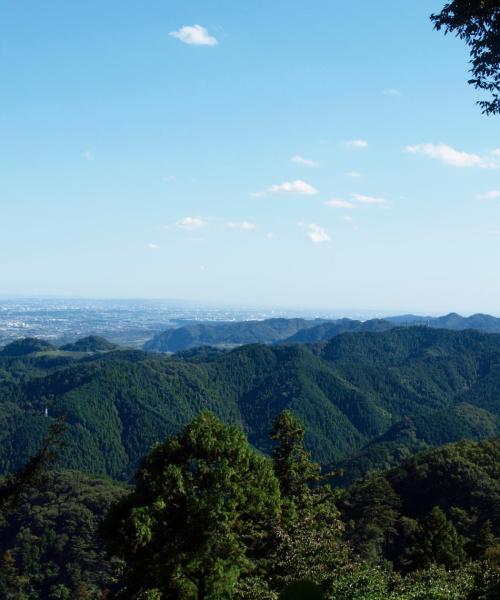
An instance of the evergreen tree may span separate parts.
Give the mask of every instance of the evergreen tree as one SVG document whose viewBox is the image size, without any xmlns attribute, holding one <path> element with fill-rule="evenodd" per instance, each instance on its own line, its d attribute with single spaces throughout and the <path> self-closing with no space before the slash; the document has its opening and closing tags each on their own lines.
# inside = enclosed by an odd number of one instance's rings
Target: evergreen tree
<svg viewBox="0 0 500 600">
<path fill-rule="evenodd" d="M 26 589 L 27 579 L 19 574 L 13 555 L 10 551 L 6 551 L 3 555 L 0 565 L 0 597 L 3 600 L 28 600 Z"/>
<path fill-rule="evenodd" d="M 312 484 L 320 482 L 320 465 L 311 461 L 310 453 L 304 449 L 304 441 L 305 429 L 290 411 L 285 410 L 276 417 L 270 436 L 277 444 L 272 454 L 274 471 L 279 481 L 282 497 L 292 500 L 300 506 L 310 498 Z"/>
<path fill-rule="evenodd" d="M 126 587 L 119 597 L 125 599 L 205 599 L 220 600 L 233 597 L 238 580 L 254 570 L 257 558 L 261 555 L 273 523 L 280 516 L 280 500 L 279 487 L 269 460 L 252 449 L 241 431 L 224 425 L 208 412 L 198 417 L 178 435 L 155 447 L 143 462 L 137 475 L 135 489 L 111 510 L 104 526 L 104 532 L 110 543 L 111 550 L 126 561 Z"/>
<path fill-rule="evenodd" d="M 275 531 L 275 546 L 271 551 L 268 561 L 269 567 L 268 577 L 273 589 L 280 590 L 294 581 L 309 580 L 320 585 L 327 591 L 338 567 L 348 560 L 348 550 L 341 540 L 343 526 L 335 503 L 336 495 L 328 484 L 324 482 L 319 465 L 311 461 L 310 454 L 304 449 L 304 428 L 289 411 L 285 411 L 276 418 L 270 437 L 277 443 L 273 453 L 274 470 L 279 481 L 283 500 L 283 517 L 280 525 Z"/>
<path fill-rule="evenodd" d="M 399 514 L 400 499 L 387 480 L 381 476 L 373 476 L 364 481 L 353 486 L 343 501 L 343 511 L 349 520 L 350 528 L 349 537 L 356 553 L 362 558 L 371 562 L 377 562 L 386 554 L 388 545 L 394 538 L 397 532 L 397 525 Z"/>
<path fill-rule="evenodd" d="M 435 506 L 423 521 L 418 533 L 413 547 L 414 565 L 416 567 L 424 568 L 431 564 L 438 564 L 450 569 L 459 568 L 465 561 L 464 541 L 457 532 L 452 522 L 448 520 L 443 510 L 439 507 Z"/>
</svg>

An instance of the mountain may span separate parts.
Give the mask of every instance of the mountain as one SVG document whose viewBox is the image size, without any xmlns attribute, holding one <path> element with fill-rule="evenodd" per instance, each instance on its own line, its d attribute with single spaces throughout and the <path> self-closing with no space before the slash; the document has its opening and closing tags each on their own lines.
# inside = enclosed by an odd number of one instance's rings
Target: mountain
<svg viewBox="0 0 500 600">
<path fill-rule="evenodd" d="M 175 329 L 170 329 L 156 336 L 144 345 L 145 350 L 151 352 L 176 352 L 203 345 L 216 346 L 231 346 L 255 343 L 271 343 L 288 338 L 300 330 L 317 325 L 321 321 L 313 320 L 276 318 L 272 319 L 212 324 L 191 324 Z"/>
<path fill-rule="evenodd" d="M 17 340 L 6 345 L 0 352 L 0 356 L 12 357 L 25 356 L 33 353 L 40 352 L 54 351 L 58 349 L 50 343 L 42 339 L 36 338 L 22 338 L 24 339 Z"/>
<path fill-rule="evenodd" d="M 405 315 L 393 317 L 388 317 L 386 320 L 396 325 L 401 326 L 424 325 L 435 328 L 441 328 L 459 331 L 459 330 L 474 329 L 487 333 L 500 333 L 500 318 L 485 314 L 475 314 L 468 317 L 464 317 L 456 313 L 451 313 L 440 317 L 426 317 L 411 315 Z"/>
<path fill-rule="evenodd" d="M 60 350 L 71 352 L 106 352 L 117 349 L 117 345 L 110 342 L 104 338 L 97 336 L 88 336 L 78 340 L 75 342 L 60 347 Z"/>
<path fill-rule="evenodd" d="M 98 531 L 101 522 L 111 504 L 123 495 L 125 488 L 108 480 L 91 478 L 80 472 L 49 472 L 35 487 L 27 487 L 17 502 L 7 510 L 3 510 L 0 525 L 0 554 L 2 561 L 0 572 L 0 596 L 6 600 L 15 598 L 20 600 L 66 598 L 103 600 L 108 595 L 102 592 L 112 587 L 115 580 L 115 561 L 110 560 Z M 15 591 L 3 595 L 5 580 L 13 586 Z M 10 569 L 5 568 L 6 562 L 6 555 L 10 561 Z"/>
<path fill-rule="evenodd" d="M 345 492 L 340 503 L 345 519 L 350 522 L 349 536 L 356 552 L 365 559 L 390 560 L 397 569 L 405 571 L 424 567 L 429 558 L 427 554 L 432 551 L 445 562 L 462 554 L 473 560 L 490 559 L 494 561 L 499 549 L 498 542 L 500 535 L 500 438 L 478 442 L 466 440 L 427 451 L 406 459 L 397 468 L 357 483 Z"/>
<path fill-rule="evenodd" d="M 242 426 L 254 446 L 267 453 L 273 449 L 267 435 L 277 414 L 288 407 L 306 426 L 306 445 L 322 465 L 349 465 L 354 478 L 372 469 L 389 466 L 417 450 L 466 438 L 478 439 L 498 435 L 500 410 L 500 336 L 472 331 L 455 332 L 414 326 L 381 332 L 344 333 L 320 344 L 248 345 L 224 352 L 205 350 L 170 356 L 131 351 L 115 351 L 90 356 L 1 357 L 0 362 L 0 472 L 6 473 L 19 466 L 38 446 L 53 419 L 65 414 L 68 423 L 67 444 L 63 451 L 63 466 L 127 481 L 150 446 L 179 429 L 202 410 L 210 410 L 227 422 Z"/>
<path fill-rule="evenodd" d="M 395 327 L 396 326 L 387 321 L 382 319 L 374 319 L 362 322 L 345 318 L 333 321 L 328 321 L 306 329 L 302 329 L 292 336 L 284 340 L 283 343 L 313 343 L 321 341 L 326 341 L 344 332 L 385 331 Z"/>
<path fill-rule="evenodd" d="M 190 323 L 181 327 L 169 329 L 157 335 L 144 345 L 144 350 L 150 352 L 177 352 L 201 346 L 210 346 L 224 348 L 230 348 L 239 345 L 254 343 L 276 344 L 287 343 L 315 343 L 329 340 L 335 336 L 347 332 L 385 331 L 395 327 L 424 326 L 441 329 L 460 330 L 473 329 L 487 333 L 500 333 L 500 319 L 489 315 L 477 314 L 466 318 L 454 313 L 439 317 L 430 317 L 411 315 L 412 314 L 363 321 L 346 318 L 333 320 L 317 319 L 313 320 L 297 319 L 270 319 L 259 321 L 246 321 L 226 323 Z"/>
</svg>

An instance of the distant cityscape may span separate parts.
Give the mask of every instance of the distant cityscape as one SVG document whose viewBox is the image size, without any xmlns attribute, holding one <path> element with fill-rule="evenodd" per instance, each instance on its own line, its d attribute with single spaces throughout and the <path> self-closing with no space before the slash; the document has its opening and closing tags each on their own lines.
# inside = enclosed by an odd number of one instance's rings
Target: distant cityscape
<svg viewBox="0 0 500 600">
<path fill-rule="evenodd" d="M 336 311 L 315 311 L 304 309 L 276 309 L 219 307 L 172 300 L 121 300 L 50 298 L 0 298 L 0 346 L 22 337 L 40 337 L 61 344 L 71 342 L 78 338 L 88 335 L 98 335 L 106 338 L 113 342 L 134 347 L 140 347 L 154 335 L 168 328 L 180 326 L 190 322 L 204 322 L 257 320 L 275 317 L 335 318 L 342 316 L 363 319 L 381 315 L 373 313 L 351 312 L 347 314 Z"/>
</svg>

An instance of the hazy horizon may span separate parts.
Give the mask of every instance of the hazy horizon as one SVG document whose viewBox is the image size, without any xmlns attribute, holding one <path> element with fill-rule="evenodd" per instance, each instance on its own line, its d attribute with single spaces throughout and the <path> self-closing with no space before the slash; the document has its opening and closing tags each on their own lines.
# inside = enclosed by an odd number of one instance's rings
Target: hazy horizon
<svg viewBox="0 0 500 600">
<path fill-rule="evenodd" d="M 0 295 L 104 298 L 185 298 L 190 301 L 231 306 L 300 307 L 317 310 L 431 314 L 499 314 L 500 278 L 496 276 L 500 242 L 500 126 L 497 116 L 485 117 L 475 103 L 479 94 L 467 84 L 468 52 L 464 42 L 434 31 L 428 15 L 441 9 L 443 0 L 424 0 L 401 7 L 399 0 L 380 3 L 364 0 L 353 5 L 322 0 L 313 5 L 296 2 L 250 3 L 152 0 L 146 7 L 127 0 L 70 4 L 58 0 L 49 4 L 5 2 L 0 26 L 2 82 L 0 193 L 2 212 L 0 244 Z"/>
</svg>

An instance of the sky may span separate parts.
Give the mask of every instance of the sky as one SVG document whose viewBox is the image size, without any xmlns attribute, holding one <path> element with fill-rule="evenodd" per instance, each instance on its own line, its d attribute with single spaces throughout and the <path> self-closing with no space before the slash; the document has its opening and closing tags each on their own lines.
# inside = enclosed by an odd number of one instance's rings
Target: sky
<svg viewBox="0 0 500 600">
<path fill-rule="evenodd" d="M 430 313 L 459 312 L 500 314 L 500 116 L 484 116 L 475 102 L 481 97 L 467 84 L 468 52 L 464 42 L 434 31 L 428 15 L 441 9 L 443 1 L 245 0 L 104 0 L 68 1 L 2 0 L 0 11 L 0 294 L 135 298 L 173 298 L 229 304 Z"/>
</svg>

